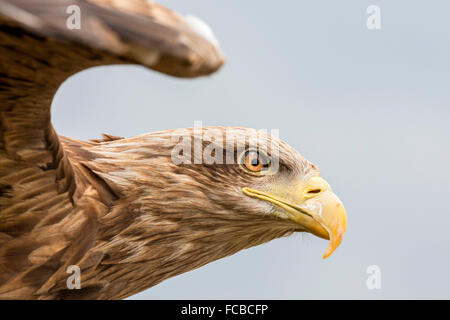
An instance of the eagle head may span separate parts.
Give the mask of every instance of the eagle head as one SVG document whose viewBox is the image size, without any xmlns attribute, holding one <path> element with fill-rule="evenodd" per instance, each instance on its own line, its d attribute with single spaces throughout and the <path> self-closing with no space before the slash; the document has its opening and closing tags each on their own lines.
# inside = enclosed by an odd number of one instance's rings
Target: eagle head
<svg viewBox="0 0 450 320">
<path fill-rule="evenodd" d="M 96 145 L 90 151 L 96 154 L 95 160 L 89 162 L 91 169 L 103 179 L 125 202 L 130 213 L 127 217 L 131 222 L 125 229 L 122 223 L 114 223 L 114 208 L 106 218 L 109 222 L 110 230 L 116 230 L 112 242 L 125 240 L 141 259 L 154 259 L 155 255 L 161 254 L 156 247 L 167 253 L 164 262 L 180 261 L 194 268 L 246 248 L 297 232 L 307 232 L 330 241 L 323 257 L 327 257 L 339 246 L 346 231 L 347 219 L 344 207 L 327 182 L 321 176 L 318 168 L 286 143 L 269 133 L 252 129 L 236 127 L 205 127 L 162 131 Z M 152 250 L 144 249 L 153 246 Z"/>
</svg>

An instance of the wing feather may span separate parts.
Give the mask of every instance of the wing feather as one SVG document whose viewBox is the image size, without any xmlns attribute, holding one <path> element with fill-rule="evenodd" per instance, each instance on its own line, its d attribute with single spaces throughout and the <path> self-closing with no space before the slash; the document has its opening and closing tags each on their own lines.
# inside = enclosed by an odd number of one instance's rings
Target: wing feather
<svg viewBox="0 0 450 320">
<path fill-rule="evenodd" d="M 67 265 L 80 263 L 91 271 L 103 257 L 102 251 L 89 252 L 97 241 L 98 215 L 104 215 L 109 206 L 118 196 L 99 178 L 86 167 L 81 166 L 81 160 L 89 161 L 90 154 L 82 147 L 87 143 L 58 136 L 50 123 L 50 108 L 53 97 L 60 84 L 73 74 L 89 67 L 111 64 L 134 63 L 171 75 L 181 77 L 193 77 L 211 74 L 221 67 L 224 59 L 217 44 L 195 31 L 183 17 L 157 4 L 139 0 L 0 0 L 0 298 L 62 298 L 75 297 L 65 287 Z M 71 5 L 81 9 L 81 30 L 66 27 Z M 104 284 L 92 278 L 88 287 L 78 292 L 81 297 L 97 297 Z M 91 143 L 105 143 L 121 138 L 105 135 L 103 139 Z"/>
<path fill-rule="evenodd" d="M 3 0 L 0 4 L 0 15 L 17 23 L 39 34 L 51 39 L 76 43 L 100 50 L 129 62 L 141 64 L 161 72 L 180 77 L 192 77 L 214 73 L 225 61 L 218 47 L 193 29 L 183 17 L 155 3 L 150 3 L 146 1 L 125 1 L 93 0 L 89 1 L 75 0 Z M 81 29 L 69 29 L 66 24 L 70 15 L 67 10 L 71 6 L 77 6 L 80 10 Z"/>
</svg>

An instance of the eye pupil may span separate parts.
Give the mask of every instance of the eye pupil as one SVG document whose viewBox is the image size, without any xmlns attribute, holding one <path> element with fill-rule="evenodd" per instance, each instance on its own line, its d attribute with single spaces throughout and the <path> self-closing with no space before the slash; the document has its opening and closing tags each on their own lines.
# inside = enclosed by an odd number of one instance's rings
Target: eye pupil
<svg viewBox="0 0 450 320">
<path fill-rule="evenodd" d="M 247 151 L 244 155 L 242 159 L 243 161 L 241 162 L 244 167 L 248 170 L 252 172 L 258 173 L 262 171 L 264 169 L 268 169 L 270 165 L 269 166 L 269 161 L 265 155 L 260 153 L 256 151 Z"/>
</svg>

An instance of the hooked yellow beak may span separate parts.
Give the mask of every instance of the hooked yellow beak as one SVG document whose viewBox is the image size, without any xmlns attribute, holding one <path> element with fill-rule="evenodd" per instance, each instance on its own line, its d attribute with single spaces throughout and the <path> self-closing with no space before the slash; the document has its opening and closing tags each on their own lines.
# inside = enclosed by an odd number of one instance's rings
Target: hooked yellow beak
<svg viewBox="0 0 450 320">
<path fill-rule="evenodd" d="M 342 203 L 339 199 L 332 191 L 328 183 L 322 177 L 314 176 L 309 179 L 306 183 L 302 181 L 298 182 L 294 187 L 276 186 L 271 193 L 259 191 L 246 187 L 242 188 L 243 193 L 249 196 L 261 199 L 272 203 L 285 210 L 275 213 L 281 218 L 287 218 L 297 223 L 309 232 L 319 237 L 330 240 L 329 245 L 323 256 L 324 259 L 330 256 L 333 252 L 341 243 L 347 227 L 347 220 L 346 211 Z"/>
</svg>

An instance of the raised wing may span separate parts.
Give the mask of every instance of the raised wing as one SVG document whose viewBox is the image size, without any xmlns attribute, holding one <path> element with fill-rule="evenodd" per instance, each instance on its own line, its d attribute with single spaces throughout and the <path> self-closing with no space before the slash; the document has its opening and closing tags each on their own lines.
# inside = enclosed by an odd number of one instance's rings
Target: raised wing
<svg viewBox="0 0 450 320">
<path fill-rule="evenodd" d="M 157 4 L 142 0 L 92 0 L 88 1 L 78 0 L 3 0 L 0 4 L 0 16 L 24 27 L 49 39 L 64 41 L 103 51 L 107 54 L 124 62 L 141 64 L 161 72 L 180 77 L 192 77 L 210 74 L 216 71 L 223 63 L 224 59 L 216 42 L 210 37 L 211 33 L 207 26 L 189 17 L 185 18 Z"/>
<path fill-rule="evenodd" d="M 101 258 L 101 252 L 85 256 L 96 241 L 97 218 L 117 196 L 82 165 L 78 159 L 87 159 L 91 156 L 84 151 L 82 142 L 59 137 L 50 123 L 50 108 L 53 97 L 62 82 L 74 73 L 93 66 L 128 63 L 139 64 L 170 75 L 181 77 L 193 77 L 211 74 L 221 66 L 224 60 L 217 44 L 208 28 L 196 19 L 186 18 L 159 5 L 142 0 L 90 0 L 0 0 L 0 298 L 63 298 L 67 265 L 80 263 L 89 265 Z M 84 297 L 96 296 L 102 285 L 93 283 L 89 288 L 77 292 Z"/>
</svg>

